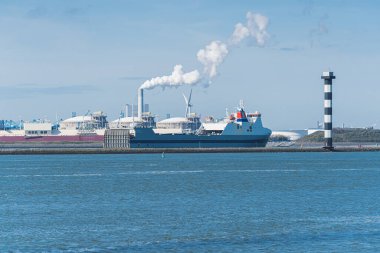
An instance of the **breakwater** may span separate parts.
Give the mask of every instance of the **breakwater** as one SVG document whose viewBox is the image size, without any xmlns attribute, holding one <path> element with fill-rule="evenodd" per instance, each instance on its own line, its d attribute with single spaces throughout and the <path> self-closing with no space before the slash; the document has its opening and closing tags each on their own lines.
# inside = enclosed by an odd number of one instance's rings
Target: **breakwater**
<svg viewBox="0 0 380 253">
<path fill-rule="evenodd" d="M 0 155 L 19 155 L 62 154 L 149 154 L 156 153 L 160 154 L 164 153 L 274 153 L 297 152 L 373 152 L 380 151 L 380 147 L 373 147 L 350 146 L 346 147 L 337 147 L 332 151 L 319 147 L 307 147 L 303 148 L 299 147 L 277 147 L 255 148 L 184 148 L 180 149 L 176 148 L 162 148 L 151 149 L 147 148 L 141 149 L 114 149 L 92 148 L 16 148 L 4 148 L 0 149 Z"/>
</svg>

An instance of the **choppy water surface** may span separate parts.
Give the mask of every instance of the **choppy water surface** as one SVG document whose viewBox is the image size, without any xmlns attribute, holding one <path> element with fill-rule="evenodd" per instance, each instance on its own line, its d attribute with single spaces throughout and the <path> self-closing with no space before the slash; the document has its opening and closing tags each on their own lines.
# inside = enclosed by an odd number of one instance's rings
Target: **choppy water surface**
<svg viewBox="0 0 380 253">
<path fill-rule="evenodd" d="M 161 154 L 143 155 L 62 155 L 40 156 L 0 156 L 0 252 L 207 252 L 380 252 L 380 153 L 298 153 L 258 154 L 167 154 L 162 159 Z"/>
</svg>

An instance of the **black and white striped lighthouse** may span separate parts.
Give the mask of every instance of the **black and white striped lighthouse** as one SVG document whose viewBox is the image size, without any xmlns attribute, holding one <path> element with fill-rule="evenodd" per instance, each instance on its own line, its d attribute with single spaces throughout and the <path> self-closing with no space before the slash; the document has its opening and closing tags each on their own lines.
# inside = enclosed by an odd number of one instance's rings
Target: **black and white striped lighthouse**
<svg viewBox="0 0 380 253">
<path fill-rule="evenodd" d="M 332 80 L 336 78 L 335 77 L 333 73 L 333 72 L 328 71 L 330 72 L 323 72 L 321 78 L 324 79 L 324 127 L 325 147 L 323 148 L 329 149 L 333 149 L 332 138 Z"/>
</svg>

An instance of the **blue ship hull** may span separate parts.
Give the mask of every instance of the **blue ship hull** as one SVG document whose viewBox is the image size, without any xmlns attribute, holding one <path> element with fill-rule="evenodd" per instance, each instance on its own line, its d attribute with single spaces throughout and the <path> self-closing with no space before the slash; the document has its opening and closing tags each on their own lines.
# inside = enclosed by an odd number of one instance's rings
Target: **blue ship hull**
<svg viewBox="0 0 380 253">
<path fill-rule="evenodd" d="M 133 148 L 223 148 L 234 147 L 238 148 L 259 147 L 265 147 L 268 141 L 270 134 L 264 135 L 207 135 L 185 134 L 162 134 L 164 135 L 155 134 L 151 128 L 136 128 L 135 137 L 130 138 L 130 147 Z"/>
</svg>

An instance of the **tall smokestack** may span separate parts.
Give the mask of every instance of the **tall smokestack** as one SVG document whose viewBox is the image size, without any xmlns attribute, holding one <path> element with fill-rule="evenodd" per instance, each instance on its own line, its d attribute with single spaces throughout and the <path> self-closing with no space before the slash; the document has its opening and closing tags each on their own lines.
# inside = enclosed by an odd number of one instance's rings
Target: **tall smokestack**
<svg viewBox="0 0 380 253">
<path fill-rule="evenodd" d="M 321 78 L 324 79 L 324 128 L 325 146 L 324 148 L 331 150 L 333 149 L 332 138 L 332 80 L 335 79 L 333 72 L 323 72 Z"/>
<path fill-rule="evenodd" d="M 142 120 L 142 116 L 144 109 L 143 110 L 144 105 L 143 90 L 144 89 L 140 88 L 138 90 L 138 119 L 141 120 Z"/>
</svg>

